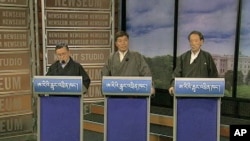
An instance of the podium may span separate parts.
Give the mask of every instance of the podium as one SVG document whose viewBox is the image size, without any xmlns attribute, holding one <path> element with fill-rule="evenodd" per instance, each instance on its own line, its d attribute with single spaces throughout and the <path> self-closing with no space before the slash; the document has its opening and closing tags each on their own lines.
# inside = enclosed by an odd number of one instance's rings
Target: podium
<svg viewBox="0 0 250 141">
<path fill-rule="evenodd" d="M 82 93 L 87 90 L 83 85 L 81 76 L 34 76 L 33 81 L 33 93 L 38 95 L 38 106 L 37 110 L 38 118 L 37 122 L 38 126 L 38 141 L 83 141 L 83 102 L 82 97 L 83 99 Z"/>
<path fill-rule="evenodd" d="M 175 141 L 220 141 L 220 109 L 221 99 L 224 95 L 225 85 L 224 78 L 175 78 L 175 84 L 174 107 L 174 129 L 173 136 Z"/>
<path fill-rule="evenodd" d="M 104 76 L 102 80 L 102 92 L 104 96 L 104 107 L 105 112 L 104 123 L 104 141 L 149 141 L 149 134 L 150 130 L 149 129 L 150 123 L 149 119 L 150 107 L 150 99 L 152 83 L 152 77 L 122 77 Z"/>
</svg>

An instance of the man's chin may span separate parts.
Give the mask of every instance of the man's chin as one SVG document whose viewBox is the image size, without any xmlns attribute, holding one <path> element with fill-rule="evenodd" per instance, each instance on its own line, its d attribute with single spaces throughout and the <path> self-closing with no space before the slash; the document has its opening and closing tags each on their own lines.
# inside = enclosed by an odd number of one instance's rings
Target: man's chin
<svg viewBox="0 0 250 141">
<path fill-rule="evenodd" d="M 119 51 L 123 52 L 127 51 L 127 49 L 122 49 Z"/>
</svg>

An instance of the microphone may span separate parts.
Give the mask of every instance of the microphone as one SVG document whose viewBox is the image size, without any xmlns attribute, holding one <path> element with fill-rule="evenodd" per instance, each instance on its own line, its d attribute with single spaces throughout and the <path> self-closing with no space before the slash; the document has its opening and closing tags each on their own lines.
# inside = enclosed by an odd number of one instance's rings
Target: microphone
<svg viewBox="0 0 250 141">
<path fill-rule="evenodd" d="M 62 60 L 61 63 L 64 64 L 66 63 L 65 60 Z"/>
<path fill-rule="evenodd" d="M 126 58 L 125 61 L 129 61 L 129 58 Z"/>
</svg>

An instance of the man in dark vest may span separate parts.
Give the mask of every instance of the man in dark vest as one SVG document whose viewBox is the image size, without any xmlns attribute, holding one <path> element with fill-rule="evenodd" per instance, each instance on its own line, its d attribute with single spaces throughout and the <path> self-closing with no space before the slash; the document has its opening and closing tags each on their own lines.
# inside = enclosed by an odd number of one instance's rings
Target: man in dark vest
<svg viewBox="0 0 250 141">
<path fill-rule="evenodd" d="M 50 66 L 46 75 L 53 76 L 82 76 L 83 85 L 88 89 L 90 84 L 90 79 L 88 75 L 84 69 L 79 63 L 74 61 L 70 56 L 70 51 L 68 45 L 65 43 L 60 43 L 56 45 L 55 49 L 55 53 L 58 59 L 57 61 Z"/>
<path fill-rule="evenodd" d="M 173 76 L 171 82 L 171 86 L 169 89 L 169 94 L 172 95 L 174 94 L 174 78 L 176 77 L 205 78 L 217 78 L 218 76 L 218 72 L 216 66 L 212 57 L 211 54 L 201 49 L 202 44 L 203 46 L 204 41 L 204 37 L 201 32 L 197 31 L 193 31 L 188 35 L 188 39 L 190 44 L 191 49 L 178 57 L 176 67 L 173 73 Z"/>
</svg>

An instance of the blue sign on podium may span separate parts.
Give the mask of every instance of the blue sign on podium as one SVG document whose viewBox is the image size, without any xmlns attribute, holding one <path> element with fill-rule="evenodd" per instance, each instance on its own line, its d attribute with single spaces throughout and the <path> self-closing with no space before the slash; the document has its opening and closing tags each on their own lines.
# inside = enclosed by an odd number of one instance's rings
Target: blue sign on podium
<svg viewBox="0 0 250 141">
<path fill-rule="evenodd" d="M 141 96 L 150 95 L 151 91 L 152 83 L 152 78 L 150 77 L 108 77 L 104 76 L 102 80 L 102 90 L 104 95 L 117 95 L 115 96 L 122 95 L 134 95 Z"/>
<path fill-rule="evenodd" d="M 208 78 L 175 78 L 175 90 L 176 96 L 193 96 L 197 97 L 197 96 L 216 97 L 220 97 L 224 96 L 225 85 L 224 78 L 212 78 L 214 79 Z"/>
<path fill-rule="evenodd" d="M 34 76 L 33 83 L 34 92 L 38 94 L 60 94 L 60 95 L 62 94 L 81 95 L 83 91 L 82 77 L 80 76 L 41 76 Z"/>
</svg>

